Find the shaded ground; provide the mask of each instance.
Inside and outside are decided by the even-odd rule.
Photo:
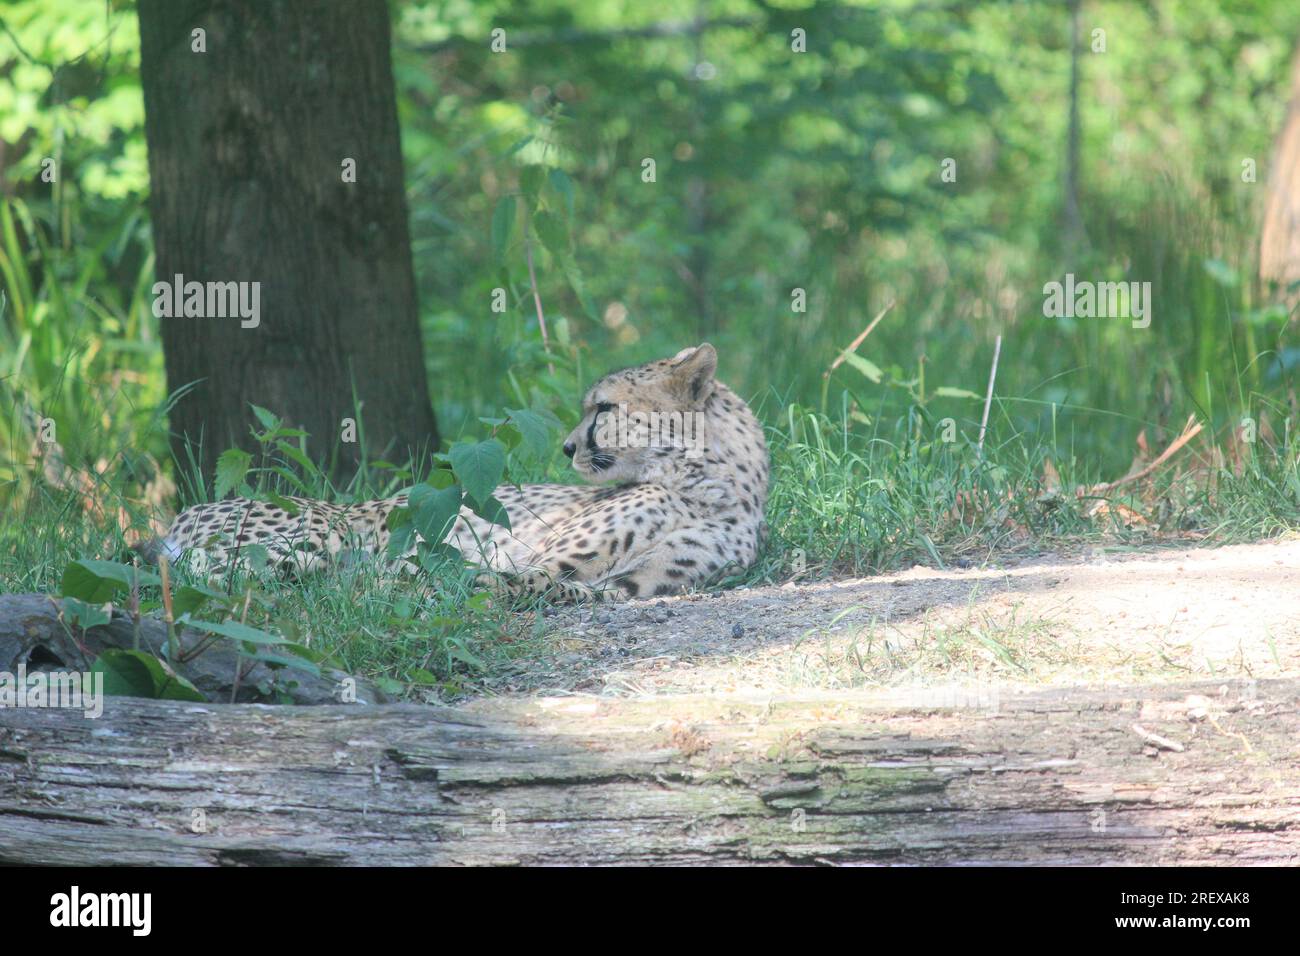
[[[592,694],[615,696],[881,688],[894,693],[909,688],[1049,685],[1275,677],[1300,673],[1300,538],[1257,544],[1137,554],[1111,550],[1078,557],[1042,556],[1014,567],[943,571],[922,567],[874,578],[737,590],[723,593],[562,611],[550,620],[552,655],[522,663],[490,685],[495,693]]]

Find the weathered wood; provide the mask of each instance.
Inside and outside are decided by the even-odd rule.
[[[299,708],[113,700],[100,720],[49,710],[0,710],[0,863],[342,864],[897,863],[1300,863],[1300,680],[1004,693],[988,707],[935,707],[942,699],[852,692],[777,698],[732,695],[625,700],[582,698],[482,702],[458,709],[407,705]],[[1150,744],[1152,734],[1183,747],[1181,752]],[[206,832],[193,832],[197,810],[206,818]]]

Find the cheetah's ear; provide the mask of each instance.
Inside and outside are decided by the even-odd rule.
[[[711,344],[704,343],[696,348],[684,350],[674,357],[675,363],[670,370],[671,377],[683,395],[692,403],[701,403],[707,399],[712,392],[713,379],[717,366],[717,352]]]

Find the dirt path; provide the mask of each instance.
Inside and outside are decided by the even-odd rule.
[[[874,578],[736,590],[713,596],[686,597],[562,612],[549,621],[552,654],[506,675],[491,688],[497,693],[596,694],[611,696],[864,689],[932,695],[973,688],[1279,677],[1300,673],[1300,537],[1258,544],[1145,553],[1097,552],[1082,558],[1040,557],[1012,567],[943,571],[922,567]]]

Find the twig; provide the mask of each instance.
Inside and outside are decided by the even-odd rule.
[[[1086,489],[1082,488],[1076,489],[1079,496],[1100,494],[1140,480],[1150,475],[1193,438],[1203,430],[1203,423],[1195,421],[1195,415],[1190,415],[1182,433],[1153,461],[1143,469],[1112,482],[1095,485]]]
[[[133,559],[133,571],[129,599],[129,610],[133,624],[133,650],[138,651],[140,646],[141,628],[139,573],[139,560],[138,556]]]
[[[530,282],[539,324],[543,347],[548,356],[547,368],[551,376],[555,374],[554,366],[549,360],[550,353],[547,330],[535,272],[531,238],[526,235],[525,240],[526,257]]]
[[[1157,748],[1181,753],[1185,750],[1184,746],[1180,743],[1158,735],[1147,730],[1137,723],[1131,726],[1133,731],[1144,740]]]
[[[175,631],[172,597],[170,588],[168,559],[165,554],[159,556],[159,570],[164,611],[164,619],[167,629],[167,637],[168,659],[174,662],[179,659],[180,651]]]
[[[868,336],[889,310],[896,304],[892,299],[873,319],[869,324],[853,341],[850,345],[840,352],[824,374],[823,378],[829,378],[836,368],[844,362],[846,354],[853,353],[856,349]]]
[[[236,656],[235,663],[235,673],[233,678],[230,702],[235,703],[245,673],[242,661],[242,644]],[[247,617],[251,601],[251,594],[252,588],[248,586],[239,622],[242,625],[246,624]]]
[[[1002,337],[999,333],[995,341],[995,348],[986,395],[977,446],[977,458],[982,460],[982,450],[986,432],[987,424],[999,360]]]

